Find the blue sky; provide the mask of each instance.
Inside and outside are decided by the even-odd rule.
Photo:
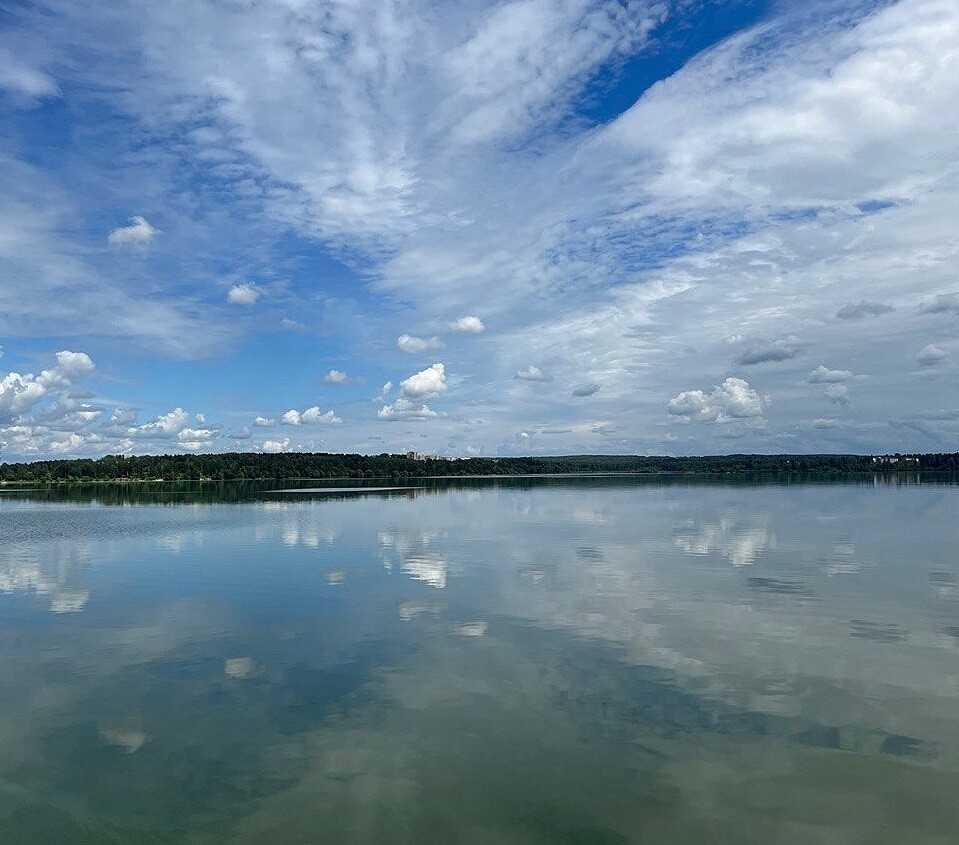
[[[228,450],[429,451],[452,455],[484,454],[952,451],[959,447],[959,8],[953,0],[882,2],[652,2],[577,0],[453,3],[296,0],[90,4],[57,1],[5,4],[0,17],[0,431],[5,459]]]

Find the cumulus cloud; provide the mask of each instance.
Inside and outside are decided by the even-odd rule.
[[[549,381],[553,378],[546,374],[539,368],[531,364],[527,368],[516,372],[514,378],[527,381]]]
[[[824,365],[820,365],[808,375],[807,380],[810,383],[838,383],[851,380],[855,375],[849,370],[830,369]]]
[[[442,341],[437,337],[424,338],[402,333],[397,339],[396,346],[398,350],[407,354],[419,354],[426,351],[438,349],[443,347]]]
[[[133,216],[129,226],[118,227],[110,231],[107,237],[108,243],[115,246],[141,246],[149,244],[156,236],[160,234],[160,230],[156,229],[143,216]]]
[[[431,419],[439,416],[438,412],[433,411],[425,404],[415,402],[399,396],[392,404],[386,404],[377,411],[377,419],[383,421],[406,421]]]
[[[272,427],[275,423],[275,418],[268,418],[264,416],[256,416],[252,423],[256,427]]]
[[[445,367],[443,363],[435,363],[429,367],[412,375],[400,383],[399,397],[392,403],[383,405],[377,412],[377,419],[383,421],[422,420],[438,417],[439,413],[431,409],[423,401],[440,395],[448,389]],[[388,382],[383,388],[378,398],[383,402],[392,385]]]
[[[219,428],[199,428],[185,427],[177,433],[177,440],[179,445],[183,448],[196,451],[201,448],[207,448],[211,446],[214,438],[218,436],[219,432]]]
[[[594,382],[589,382],[576,386],[572,391],[572,396],[580,398],[592,396],[601,389],[601,384]]]
[[[445,367],[443,363],[435,363],[429,367],[412,375],[400,383],[400,396],[407,399],[427,399],[432,398],[446,391],[447,385]]]
[[[250,305],[255,304],[262,295],[261,289],[253,283],[249,282],[234,285],[229,290],[227,296],[228,302],[233,304]]]
[[[891,312],[894,310],[893,306],[884,303],[865,300],[847,303],[840,308],[836,313],[836,318],[847,320],[857,320],[870,317],[880,316]]]
[[[286,425],[310,425],[331,424],[343,422],[340,418],[336,416],[333,409],[323,413],[318,406],[313,406],[301,412],[295,409],[289,410],[282,415],[281,422]]]
[[[729,377],[709,393],[699,390],[684,391],[667,403],[667,409],[670,414],[689,420],[708,421],[724,423],[736,420],[755,420],[763,417],[763,408],[769,404],[770,399],[760,396],[743,378]]]
[[[948,352],[933,344],[928,344],[921,349],[916,357],[917,363],[924,367],[931,367],[945,360],[948,356]]]
[[[229,438],[238,441],[249,440],[252,436],[252,429],[248,426],[244,426],[239,429],[229,434]]]
[[[467,315],[459,318],[449,323],[449,327],[452,331],[470,333],[482,333],[485,329],[485,325],[481,319],[475,316]]]
[[[264,453],[282,453],[288,448],[290,441],[288,437],[281,440],[272,440],[270,439],[263,441],[261,448]]]
[[[349,378],[346,373],[336,369],[330,369],[324,377],[324,382],[331,384],[343,384],[348,382]]]
[[[86,353],[63,350],[56,354],[56,365],[37,374],[9,372],[0,381],[0,419],[21,414],[31,409],[51,392],[62,390],[69,387],[75,382],[91,374],[95,365]]]
[[[182,407],[177,407],[167,413],[159,415],[152,421],[128,429],[128,436],[136,438],[167,439],[176,437],[180,431],[186,428],[190,421],[190,416]]]
[[[760,339],[755,339],[748,342],[746,347],[735,360],[737,364],[747,366],[773,362],[780,362],[792,359],[799,355],[801,351],[801,346],[795,338],[787,338],[778,340]]]

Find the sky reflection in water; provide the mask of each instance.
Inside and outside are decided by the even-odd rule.
[[[242,503],[107,506],[4,492],[0,504],[0,825],[4,842],[289,843],[297,842],[576,843],[952,842],[959,825],[959,562],[958,485],[662,485],[622,481],[455,487],[419,497],[396,491],[349,498],[259,494]]]

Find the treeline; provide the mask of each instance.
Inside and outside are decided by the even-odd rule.
[[[845,473],[884,471],[959,471],[959,453],[939,454],[874,456],[852,455],[729,455],[693,457],[590,455],[417,460],[394,454],[368,455],[321,453],[220,453],[216,454],[146,456],[108,456],[98,459],[79,459],[0,464],[0,481],[39,483],[83,481],[134,481],[243,480],[406,478],[437,476],[526,475],[599,472],[744,474],[751,473]]]

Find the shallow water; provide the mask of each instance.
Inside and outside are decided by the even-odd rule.
[[[741,484],[619,478],[432,483],[428,490],[280,494],[255,487],[12,492],[0,496],[0,842],[37,843],[955,843],[959,819],[959,486],[948,481],[902,484],[864,478],[849,484]]]

